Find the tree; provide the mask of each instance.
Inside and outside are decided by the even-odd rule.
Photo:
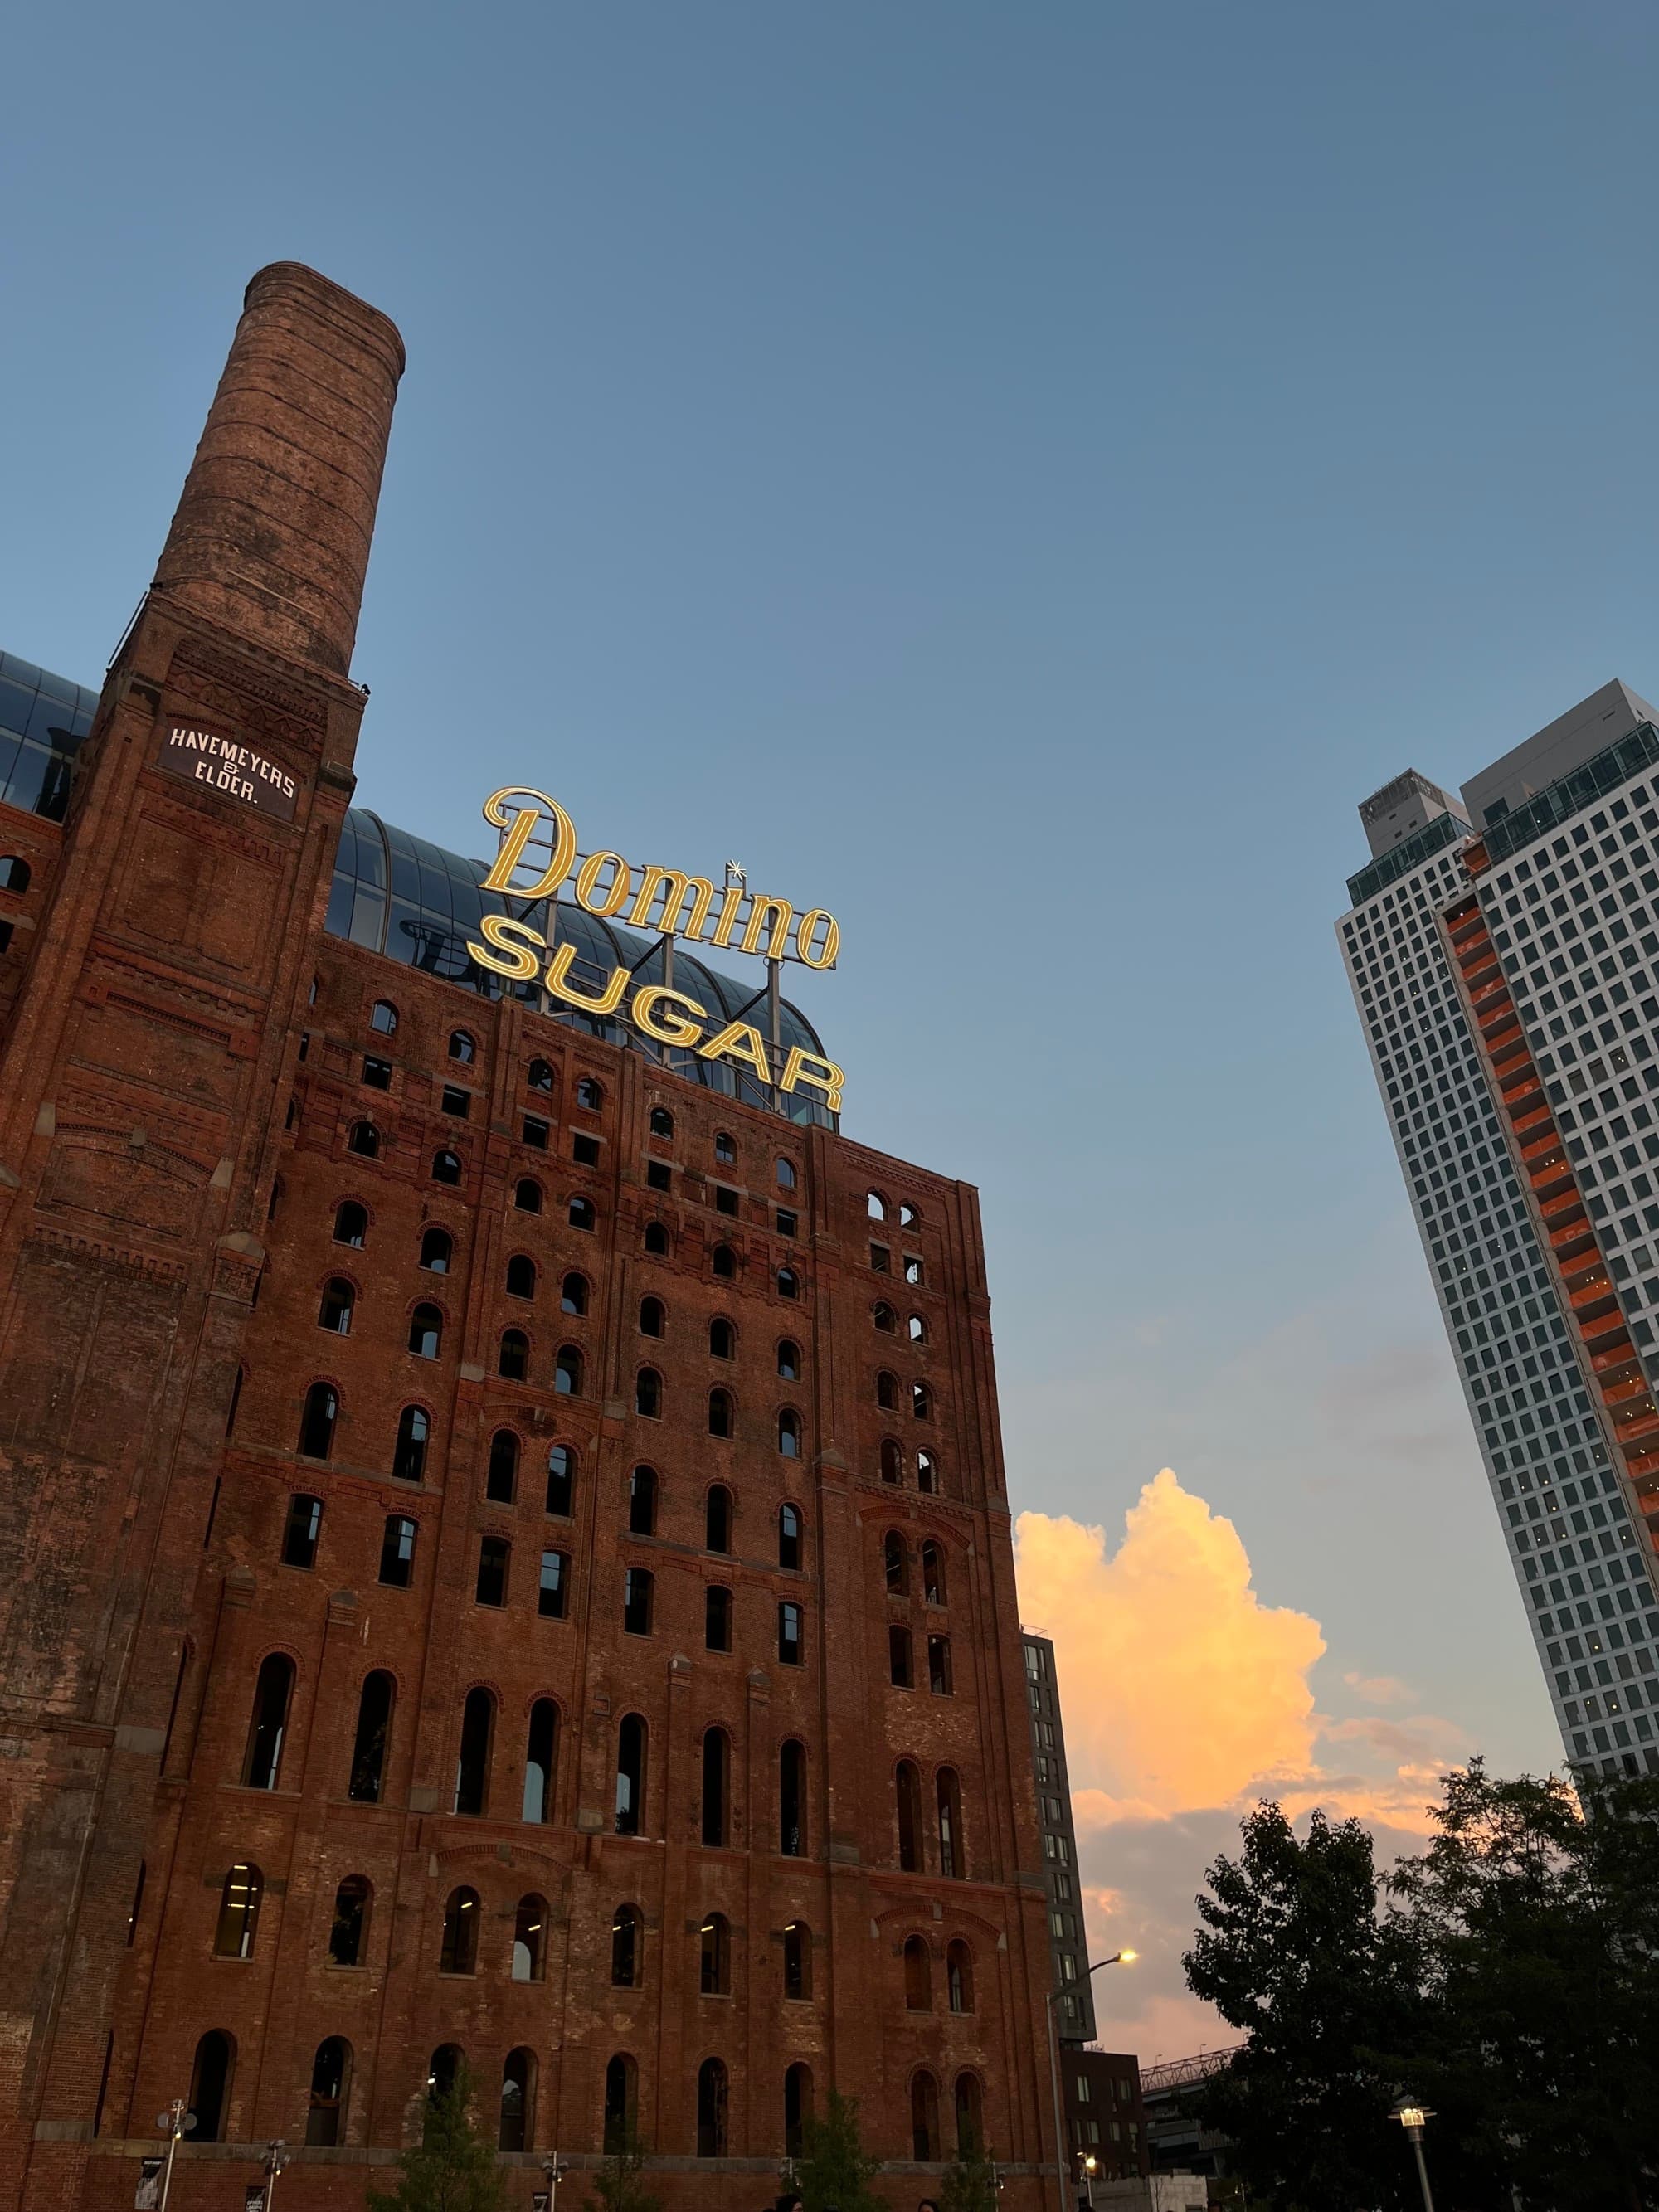
[[[426,2106],[421,2144],[405,2150],[399,2158],[400,2179],[391,2194],[368,2190],[368,2212],[505,2212],[505,2182],[495,2150],[475,2126],[471,2112],[472,2085],[468,2068],[459,2064],[448,2087]]]
[[[589,2212],[659,2212],[659,2200],[646,2188],[640,2178],[647,2153],[631,2120],[621,2129],[609,2131],[604,2162],[592,2180],[593,2193],[588,2200]]]
[[[981,2150],[976,2142],[969,2141],[945,2173],[939,2192],[940,2212],[998,2212],[998,2195],[995,2168],[988,2154]]]
[[[868,2186],[881,2165],[863,2154],[859,2130],[857,2100],[846,2098],[831,2087],[823,2118],[808,2118],[804,2128],[804,2154],[796,2167],[796,2184],[804,2212],[890,2212],[885,2202]]]

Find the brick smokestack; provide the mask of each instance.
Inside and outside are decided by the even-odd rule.
[[[246,287],[244,311],[156,571],[155,587],[168,601],[289,658],[341,676],[349,668],[397,386],[406,359],[398,331],[386,315],[301,264],[280,262],[259,270]]]

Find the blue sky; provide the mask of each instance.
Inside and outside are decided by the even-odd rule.
[[[690,866],[737,855],[755,880],[842,915],[842,966],[800,994],[848,1073],[848,1132],[981,1187],[1015,1503],[1109,1530],[1163,1462],[1239,1530],[1263,1601],[1321,1622],[1321,1707],[1346,1713],[1343,1674],[1394,1677],[1505,1766],[1549,1762],[1556,1745],[1329,933],[1363,851],[1355,802],[1407,763],[1453,784],[1613,675],[1653,691],[1653,115],[1659,16],[1638,6],[803,5],[215,9],[28,9],[9,30],[3,185],[0,642],[94,684],[151,568],[250,272],[270,258],[306,259],[389,311],[410,348],[356,665],[374,690],[359,765],[364,801],[441,842],[480,850],[482,794],[517,778],[559,793],[587,840]]]

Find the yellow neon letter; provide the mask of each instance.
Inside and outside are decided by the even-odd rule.
[[[623,998],[630,977],[629,969],[619,967],[612,970],[601,996],[593,999],[571,988],[567,980],[577,951],[574,943],[567,941],[556,947],[548,963],[544,985],[550,994],[574,1007],[595,1015],[606,1016],[614,1013]]]
[[[835,1063],[793,1046],[789,1052],[779,1086],[781,1092],[792,1092],[803,1084],[822,1091],[827,1108],[833,1112],[839,1112],[845,1078],[843,1070]]]
[[[787,946],[794,912],[791,902],[754,895],[738,950],[749,954],[761,951],[762,932],[769,923],[771,929],[770,943],[764,948],[768,957],[781,957]]]
[[[706,1008],[691,999],[666,987],[647,984],[636,991],[632,1002],[633,1025],[657,1041],[680,1045],[696,1045],[702,1033],[698,1024],[674,1009],[685,1009],[685,1013],[706,1018]]]
[[[483,916],[480,926],[484,938],[498,950],[494,952],[469,939],[466,947],[472,958],[483,967],[517,981],[530,981],[538,974],[539,963],[529,945],[545,948],[546,938],[527,924],[505,916],[491,914]]]
[[[606,918],[617,915],[628,900],[631,870],[628,862],[615,852],[601,850],[586,858],[575,879],[575,895],[581,906],[597,915]],[[608,863],[613,866],[616,872],[599,903],[595,902],[594,894],[600,873]]]
[[[660,920],[653,926],[661,932],[683,936],[695,942],[702,938],[714,895],[714,884],[708,879],[651,865],[642,868],[641,884],[627,921],[637,928],[650,926],[652,908],[659,889],[665,894]],[[682,929],[678,921],[689,893],[692,901],[689,923]]]
[[[515,890],[512,879],[526,843],[540,820],[540,809],[547,809],[554,831],[552,854],[547,868],[534,886],[516,886],[516,895],[530,898],[550,896],[562,883],[576,854],[576,836],[571,819],[552,798],[531,787],[507,787],[489,795],[483,805],[484,817],[492,825],[508,832],[482,888],[501,892]],[[534,801],[532,805],[512,811],[509,823],[508,800]]]
[[[816,909],[800,916],[796,930],[797,953],[803,963],[819,970],[833,968],[838,954],[840,941],[839,924],[826,910]],[[816,936],[820,940],[815,947],[813,941]]]
[[[744,1060],[754,1069],[762,1081],[769,1084],[773,1079],[764,1045],[757,1030],[748,1024],[733,1021],[697,1048],[699,1056],[712,1058],[721,1056]]]

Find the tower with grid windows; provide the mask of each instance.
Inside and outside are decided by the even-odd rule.
[[[1653,1390],[1659,1376],[1659,733],[1653,708],[1617,681],[1610,683],[1474,777],[1457,798],[1409,770],[1360,805],[1372,860],[1351,878],[1338,939],[1519,1587],[1569,1758],[1606,1772],[1659,1771],[1659,1417]]]

